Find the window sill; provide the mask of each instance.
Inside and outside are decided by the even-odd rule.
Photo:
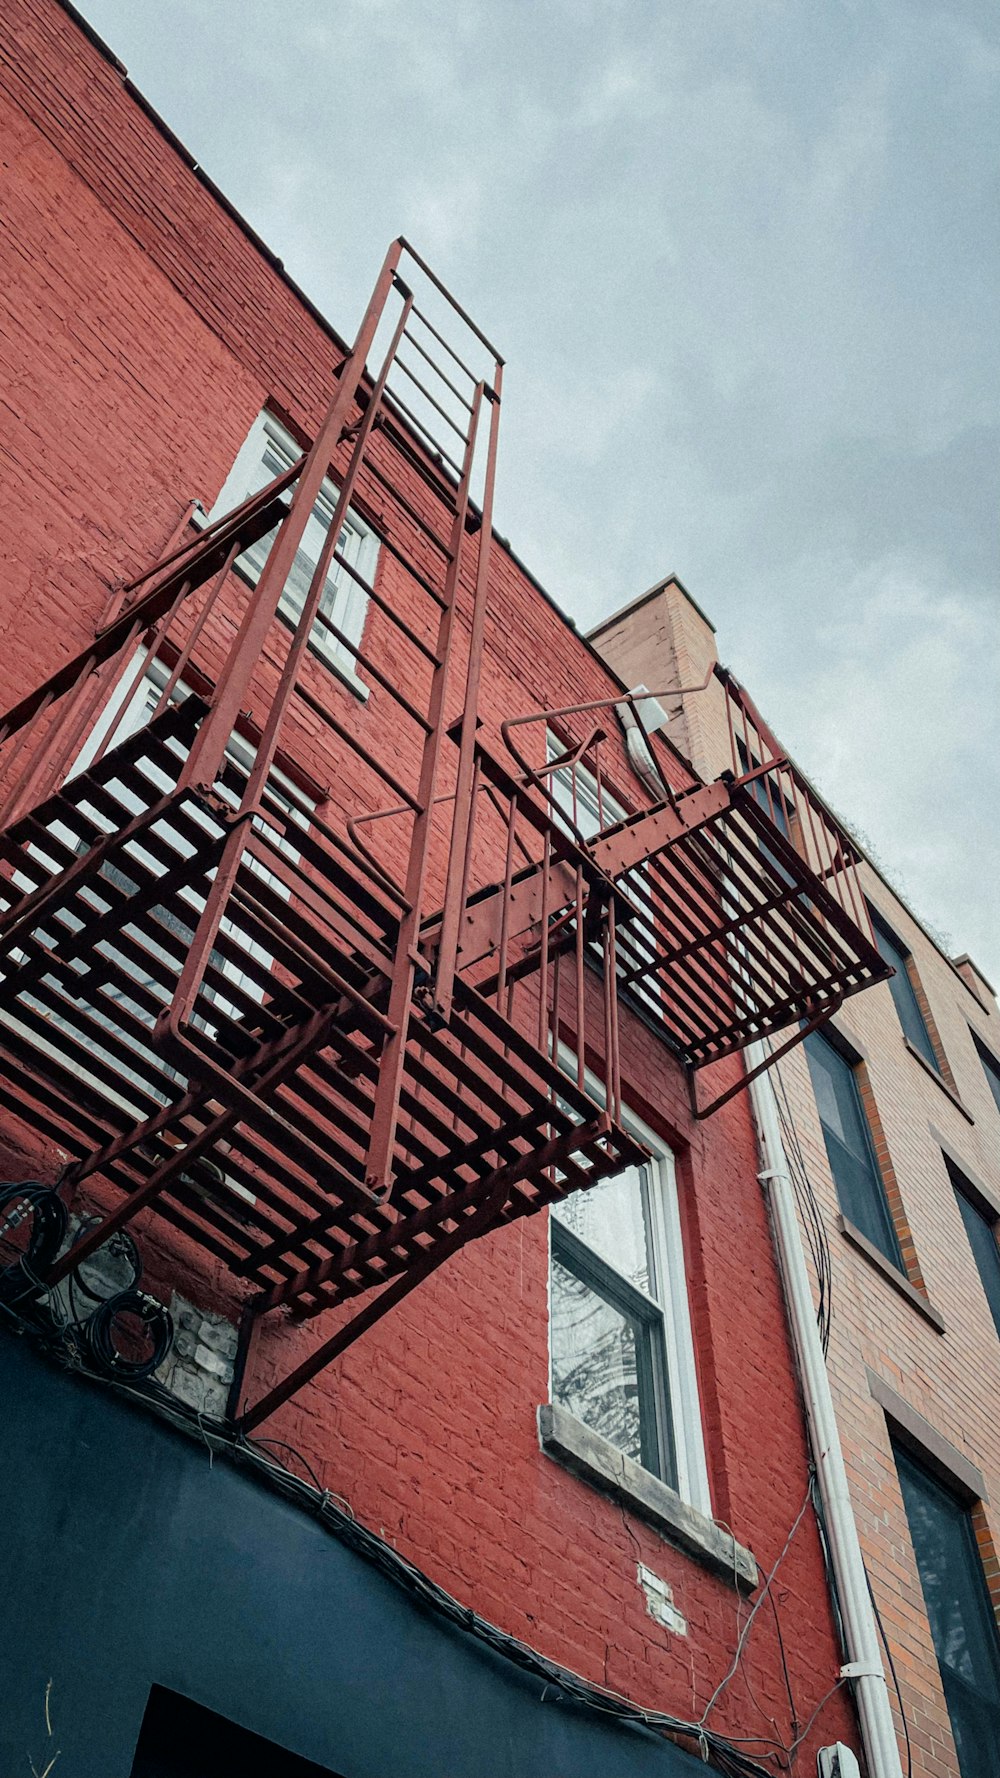
[[[538,1407],[538,1427],[542,1450],[577,1476],[611,1495],[619,1504],[645,1519],[665,1538],[743,1590],[751,1590],[758,1585],[758,1569],[753,1555],[708,1517],[682,1500],[676,1492],[558,1405],[546,1403]]]
[[[893,1263],[849,1220],[841,1214],[837,1219],[842,1234],[929,1323],[940,1335],[945,1333],[945,1323],[943,1318],[927,1299]]]
[[[903,1039],[904,1047],[923,1069],[970,1124],[974,1124],[974,1117],[937,1069],[930,1064],[915,1045],[904,1035]]]
[[[309,643],[308,652],[326,668],[340,679],[348,690],[362,702],[367,702],[370,694],[370,688],[347,663],[340,660],[315,643]]]

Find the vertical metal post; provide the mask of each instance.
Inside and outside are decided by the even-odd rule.
[[[235,641],[217,697],[191,749],[183,781],[211,787],[228,744],[308,522],[341,439],[393,281],[402,249],[398,240],[390,246],[350,354],[341,367],[336,390],[313,445],[299,473],[288,517],[282,522]]]
[[[413,832],[404,891],[407,907],[399,928],[387,1016],[393,1028],[383,1052],[374,1099],[365,1180],[375,1195],[386,1196],[391,1186],[395,1138],[416,964],[416,949],[422,918],[434,803],[454,634],[454,623],[477,432],[485,390],[482,381],[476,387],[450,543],[449,561],[428,712],[429,729],[424,743]],[[467,790],[471,801],[471,780]]]
[[[293,562],[338,444],[364,372],[366,360],[392,286],[401,249],[396,241],[388,253],[349,359],[343,364],[336,394],[299,475],[290,510],[272,546],[223,675],[217,697],[196,738],[179,779],[180,786],[197,785],[209,791],[221,765],[248,686],[275,616]],[[363,420],[326,541],[292,640],[240,806],[240,815],[254,808],[272,764],[281,728],[325,582],[327,570],[375,417],[388,369],[413,298],[407,298],[389,353]],[[241,863],[246,838],[241,821],[231,831],[179,979],[174,1001],[158,1023],[177,1040],[192,1012],[201,980]]]
[[[491,403],[490,431],[485,477],[480,543],[465,700],[461,722],[455,805],[435,987],[435,1004],[444,1017],[450,1014],[456,968],[459,931],[464,902],[465,863],[473,812],[472,787],[485,628],[492,535],[492,521],[503,366],[496,364],[494,388],[487,393]]]

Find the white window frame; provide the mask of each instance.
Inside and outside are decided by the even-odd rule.
[[[258,415],[236,457],[218,497],[207,517],[208,523],[232,511],[279,473],[300,459],[303,451],[286,428],[266,408]],[[337,561],[332,562],[320,608],[353,645],[360,646],[370,599],[362,586]],[[379,553],[378,534],[349,508],[340,533],[339,552],[370,587],[374,585]],[[370,691],[358,672],[355,656],[319,622],[315,622],[309,645],[363,701]],[[338,488],[327,476],[297,552],[316,565],[336,507]],[[239,570],[254,584],[258,583],[272,540],[267,536],[240,555]],[[287,583],[278,610],[294,627],[303,606],[298,592]],[[265,465],[265,452],[270,454],[277,467]]]
[[[170,673],[166,662],[150,657],[144,645],[138,649],[87,738],[75,764],[74,772],[85,769],[113,724],[115,746],[146,726]],[[285,804],[294,822],[305,828],[313,806],[273,764],[267,776],[268,790]],[[256,748],[234,730],[226,745],[226,759],[249,776],[256,756]],[[223,916],[220,931],[236,938],[251,957],[269,969],[274,959],[258,942],[245,935],[227,916]],[[221,973],[241,986],[254,999],[260,998],[260,986],[226,957],[218,963]],[[250,862],[253,872],[273,886],[282,899],[290,899],[287,885],[256,858]],[[269,829],[275,848],[294,864],[300,857],[287,838]],[[181,679],[172,692],[171,703],[182,702],[192,689]],[[140,662],[144,664],[144,673],[125,708],[125,695]],[[188,899],[195,924],[204,904],[192,894]],[[257,816],[253,822],[260,830],[266,824]],[[191,808],[192,819],[198,819],[198,810]],[[227,790],[219,791],[229,801]]]
[[[169,670],[163,660],[150,659],[145,645],[135,650],[82,745],[70,775],[86,769],[106,735],[113,729],[112,747],[140,730],[150,714],[150,702],[166,684]],[[306,828],[313,805],[278,768],[272,766],[267,783],[280,796],[286,793],[293,819]],[[237,939],[255,960],[266,968],[274,961],[265,948],[245,934],[225,915],[221,929]],[[226,754],[242,771],[250,771],[256,753],[253,744],[234,732],[227,745]],[[226,957],[219,962],[220,973],[238,984],[253,1000],[261,997],[260,985]],[[109,1095],[134,1116],[140,1115],[137,1105],[126,1097],[129,1077],[137,1084],[146,1084],[145,1077],[121,1070],[122,1093]],[[287,886],[256,859],[251,868],[271,884],[282,897],[288,898]],[[294,863],[299,855],[286,838],[271,830],[277,848]],[[108,1089],[81,1067],[76,1070],[85,1082],[108,1095]],[[194,893],[187,899],[195,925],[203,903]],[[181,679],[171,696],[174,702],[182,700],[191,690]],[[69,842],[73,837],[56,821],[51,824],[53,835]],[[235,1011],[218,992],[210,995],[226,1013]],[[146,667],[142,677],[135,685],[135,673],[141,662]],[[16,871],[14,877],[15,886],[28,887],[26,883]],[[68,1017],[65,1028],[81,1036]],[[240,1187],[232,1186],[239,1195],[250,1196]],[[156,862],[147,854],[147,862],[158,870]],[[15,1018],[10,1019],[17,1030],[23,1029]],[[192,818],[197,819],[197,811],[192,808]]]
[[[552,807],[557,819],[561,815],[573,821],[587,839],[625,819],[627,812],[602,784],[599,798],[597,780],[587,767],[577,762],[575,773],[576,798],[574,807],[574,769],[568,766],[548,774],[552,789]],[[546,729],[546,760],[550,766],[557,763],[568,750],[551,729]],[[588,831],[588,821],[580,819],[581,812],[594,820],[592,832]]]
[[[576,839],[568,823],[574,822],[587,841],[626,818],[628,812],[602,784],[599,793],[597,777],[585,766],[579,763],[549,773],[554,819],[563,824],[569,837]],[[639,982],[626,987],[630,1005],[644,1014],[659,1027],[662,1016],[663,986]],[[547,728],[546,737],[547,763],[555,764],[567,750],[553,731]],[[630,879],[641,877],[643,867],[640,863],[618,879],[618,888],[628,899]],[[627,966],[619,940],[619,970],[623,972]],[[637,912],[644,912],[633,896]],[[600,947],[595,941],[594,952],[599,953]]]
[[[678,1496],[707,1517],[713,1516],[700,1406],[674,1156],[669,1147],[632,1110],[622,1108],[621,1123],[650,1153],[647,1198],[649,1209],[648,1238],[657,1297],[642,1293],[662,1317],[667,1393]],[[552,1361],[552,1216],[549,1220],[549,1400],[554,1403]],[[603,1084],[588,1069],[585,1073],[585,1090],[594,1101],[605,1104]],[[576,1074],[576,1058],[566,1045],[559,1045],[559,1066],[568,1074]],[[602,1267],[615,1272],[615,1267],[594,1249]],[[589,1246],[585,1238],[576,1233],[576,1239]]]

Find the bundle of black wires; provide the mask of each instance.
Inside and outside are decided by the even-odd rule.
[[[152,1376],[168,1355],[173,1341],[173,1320],[164,1305],[144,1292],[134,1289],[120,1292],[102,1301],[84,1323],[83,1338],[88,1352],[96,1368],[107,1375],[138,1381]]]
[[[36,1181],[0,1186],[0,1298],[10,1303],[25,1303],[38,1296],[44,1287],[44,1276],[55,1260],[65,1235],[67,1220],[66,1207],[56,1192]]]
[[[151,1377],[167,1357],[173,1341],[173,1322],[166,1308],[153,1297],[137,1288],[143,1265],[132,1238],[123,1232],[113,1235],[97,1256],[105,1252],[120,1275],[109,1284],[98,1272],[89,1278],[81,1265],[68,1274],[69,1319],[60,1313],[55,1293],[48,1293],[46,1279],[65,1241],[68,1223],[67,1208],[56,1191],[33,1180],[0,1187],[0,1301],[52,1319],[87,1355],[96,1372],[137,1381]],[[75,1230],[70,1251],[99,1218],[85,1218]],[[77,1289],[86,1300],[82,1308],[77,1299]]]

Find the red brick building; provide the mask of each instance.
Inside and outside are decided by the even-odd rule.
[[[717,961],[686,988],[686,1026],[658,973],[684,893],[661,839],[619,862],[651,811],[674,832],[701,782],[681,752],[655,735],[639,772],[615,708],[623,683],[488,527],[488,489],[463,487],[397,395],[363,439],[381,396],[370,372],[318,468],[346,478],[356,446],[367,451],[336,529],[337,486],[326,478],[228,717],[218,716],[247,618],[267,581],[262,540],[287,509],[250,498],[257,537],[211,527],[275,477],[292,487],[334,393],[348,387],[349,351],[135,91],[112,54],[58,0],[4,0],[0,87],[5,226],[0,294],[0,630],[6,812],[0,1151],[8,1247],[2,1369],[10,1514],[5,1587],[3,1770],[59,1752],[73,1778],[198,1769],[196,1757],[288,1772],[649,1772],[813,1770],[821,1747],[859,1747],[809,1486],[808,1450],[746,1095],[696,1119],[690,1094],[694,1012],[739,1025]],[[392,1125],[389,1211],[364,1170],[366,1083],[388,1065],[392,1003],[378,987],[387,906],[406,927],[407,834],[429,733],[440,740],[423,905],[445,897],[470,662],[481,662],[472,807],[506,806],[506,825],[476,827],[459,962],[491,920],[522,948],[495,988],[496,1013],[471,1015],[454,1041],[443,991],[421,973],[447,937],[426,921],[404,956],[413,1040]],[[255,820],[247,804],[240,909],[213,927],[189,1023],[166,1044],[165,1004],[227,860],[231,817],[268,746],[268,720],[309,588],[316,612]],[[148,1297],[173,1309],[172,1337],[152,1383],[131,1384],[93,1331],[94,1306],[138,1255]],[[15,1245],[25,1181],[60,1189],[79,1263],[40,1296]],[[237,1044],[225,1069],[212,1056],[223,1026],[283,1057],[312,1019],[336,1055],[276,1107]],[[438,1241],[420,1285],[285,1402],[267,1393],[381,1287],[410,1282]],[[214,725],[228,737],[205,787],[149,825],[150,802]],[[619,992],[632,922],[655,874],[668,909],[645,967]],[[263,1266],[270,1318],[231,1374],[253,1266]],[[542,972],[512,914],[551,876],[575,884],[533,924]],[[730,1041],[695,1087],[698,1107],[740,1083],[739,1043]],[[435,629],[454,568],[452,671],[436,711]],[[321,948],[350,876],[359,950]],[[544,987],[549,924],[565,955],[562,1010]],[[426,320],[454,315],[415,262]],[[474,377],[483,442],[500,390]],[[124,1216],[143,1192],[126,1241],[87,1219]],[[491,1207],[504,1225],[470,1241],[465,1219]],[[411,814],[372,826],[395,782]],[[593,863],[611,829],[618,875]],[[346,1008],[342,1043],[329,1011],[334,984]],[[511,751],[507,720],[534,714]]]

